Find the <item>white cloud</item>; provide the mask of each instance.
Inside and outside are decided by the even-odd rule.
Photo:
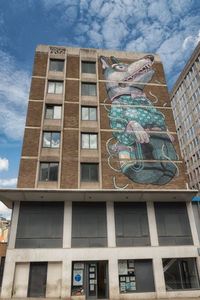
[[[74,9],[71,14],[72,15],[71,22],[68,16],[72,4],[70,0],[42,0],[46,9],[51,10],[60,9],[63,21],[69,19],[70,23],[76,18],[76,26],[74,32],[73,40],[81,46],[85,46],[86,42],[88,47],[95,47],[142,52],[160,53],[168,77],[175,78],[175,74],[177,74],[184,65],[195,46],[200,39],[200,27],[198,9],[200,9],[199,1],[191,0],[122,0],[114,0],[110,1],[104,0],[78,0],[73,1]]]
[[[17,182],[17,178],[11,178],[9,179],[0,179],[0,188],[12,188],[16,187]]]
[[[11,209],[8,209],[0,200],[0,216],[7,218],[5,219],[10,219],[11,215]]]
[[[9,163],[8,159],[4,158],[1,158],[0,156],[0,171],[7,171],[9,167]]]
[[[0,131],[9,138],[16,140],[22,138],[24,125],[25,120],[26,108],[28,101],[28,94],[30,81],[30,77],[28,73],[18,68],[13,58],[8,54],[2,51],[0,51],[0,106]]]

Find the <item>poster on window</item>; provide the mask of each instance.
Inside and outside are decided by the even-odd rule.
[[[119,261],[118,265],[119,271],[119,275],[126,275],[127,273],[127,261],[125,260],[121,260],[123,261]]]
[[[79,286],[83,285],[83,270],[74,270],[73,273],[73,286]]]

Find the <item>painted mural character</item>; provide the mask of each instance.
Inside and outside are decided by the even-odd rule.
[[[154,61],[154,56],[148,55],[143,58],[130,64],[126,64],[119,61],[114,57],[110,57],[111,64],[108,57],[100,57],[104,74],[104,78],[107,80],[106,85],[107,94],[112,103],[108,116],[110,120],[110,126],[113,130],[113,136],[116,143],[114,144],[108,141],[107,148],[110,158],[117,157],[120,163],[120,171],[135,183],[162,185],[168,183],[177,173],[178,168],[173,161],[178,159],[172,142],[172,137],[168,134],[165,122],[165,116],[157,109],[153,106],[152,102],[148,99],[143,91],[145,84],[151,81],[154,71],[152,67]]]

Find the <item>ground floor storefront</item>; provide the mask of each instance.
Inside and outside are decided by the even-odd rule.
[[[147,249],[146,247],[116,249],[56,249],[29,249],[24,252],[23,249],[12,250],[8,250],[7,255],[1,297],[6,299],[13,298],[54,298],[73,299],[77,300],[84,299],[156,299],[181,298],[200,297],[199,270],[199,259],[197,255],[197,249],[193,246],[181,247],[160,247]]]

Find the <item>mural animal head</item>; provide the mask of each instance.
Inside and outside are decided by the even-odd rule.
[[[110,99],[113,100],[117,96],[126,94],[129,95],[133,93],[137,90],[143,90],[146,83],[147,83],[151,80],[154,73],[152,66],[154,62],[154,56],[148,55],[134,62],[129,64],[120,62],[119,60],[114,57],[110,57],[112,64],[109,61],[107,57],[101,56],[100,58],[104,72],[105,79],[109,81],[106,84],[108,94]]]

